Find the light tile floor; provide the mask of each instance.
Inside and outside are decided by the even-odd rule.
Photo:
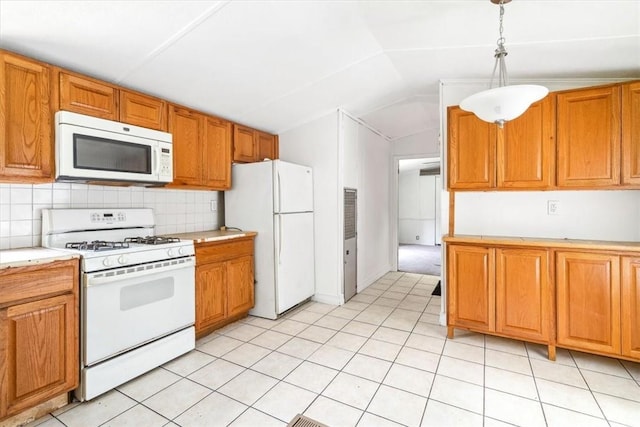
[[[363,426],[640,426],[640,364],[559,349],[556,363],[546,360],[546,347],[461,331],[451,340],[446,340],[444,327],[437,324],[441,298],[430,296],[438,277],[390,272],[341,307],[310,302],[276,321],[252,317],[233,323],[198,341],[197,349],[88,403],[69,405],[34,423],[42,427],[65,426],[284,426],[298,413],[303,413],[332,427]]]

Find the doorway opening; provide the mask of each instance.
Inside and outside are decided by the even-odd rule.
[[[441,212],[440,198],[441,190],[440,159],[436,158],[413,159],[399,160],[398,197],[398,271],[440,276],[442,267],[440,218]]]

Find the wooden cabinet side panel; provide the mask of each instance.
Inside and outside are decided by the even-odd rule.
[[[618,255],[572,252],[557,252],[556,259],[557,315],[557,337],[558,345],[565,345],[573,348],[615,354],[620,354],[620,263]]]
[[[557,173],[558,187],[568,187],[609,186],[620,184],[620,133],[621,119],[620,86],[610,86],[605,88],[585,89],[557,94]]]
[[[52,114],[50,100],[50,69],[43,64],[6,53],[0,53],[0,181],[43,182],[52,180],[53,144],[51,120]]]
[[[555,96],[552,94],[534,104],[521,116],[505,124],[503,130],[498,130],[496,163],[497,169],[497,187],[502,188],[539,189],[552,187],[554,183],[555,145],[554,140]]]
[[[118,120],[118,104],[117,89],[106,83],[78,75],[72,74],[65,72],[59,72],[59,109],[69,111],[85,114],[110,120]]]
[[[622,88],[622,147],[623,151],[622,158],[622,180],[623,184],[634,185],[640,185],[640,119],[640,82],[636,82],[623,85]]]
[[[199,114],[173,106],[169,107],[169,131],[173,136],[174,181],[170,186],[191,185],[200,185],[202,182],[202,138],[204,122],[204,117]]]
[[[196,272],[196,334],[210,326],[223,320],[227,317],[226,303],[227,296],[226,287],[227,278],[226,275],[226,267],[225,263],[211,263],[198,266]]]
[[[544,250],[528,249],[496,249],[496,331],[500,333],[518,338],[548,341],[551,334],[551,314],[550,299],[548,251]]]
[[[119,121],[129,124],[163,131],[167,131],[167,105],[164,100],[125,90],[120,90],[120,106]]]
[[[234,124],[233,135],[233,160],[236,162],[253,162],[258,160],[257,146],[257,142],[254,136],[254,130],[240,125]]]
[[[449,107],[448,114],[448,184],[450,189],[479,189],[495,187],[495,163],[496,125],[482,121],[472,113],[462,110],[458,107]]]
[[[76,297],[72,294],[69,294],[10,307],[6,311],[6,348],[7,415],[14,414],[76,387],[78,382],[78,355]]]
[[[254,259],[252,255],[243,257],[227,261],[227,276],[228,282],[227,303],[228,315],[232,316],[249,311],[254,305]]]
[[[453,326],[466,327],[481,331],[495,331],[495,270],[494,249],[483,247],[456,245],[450,245],[448,249],[447,269],[448,273],[447,299],[448,303],[448,325]]]
[[[640,359],[640,258],[622,257],[621,312],[622,342],[622,355],[635,358]]]
[[[218,190],[225,190],[231,188],[231,146],[232,126],[230,122],[219,119],[207,117],[205,127],[204,160],[204,171],[203,184],[210,188]]]

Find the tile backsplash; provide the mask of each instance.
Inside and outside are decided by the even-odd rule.
[[[4,249],[41,246],[41,209],[49,208],[154,208],[156,224],[156,234],[176,233],[209,230],[218,228],[222,223],[222,193],[214,191],[180,190],[172,190],[160,188],[128,187],[118,187],[68,183],[32,184],[0,184],[0,249]],[[213,203],[217,211],[210,210]]]

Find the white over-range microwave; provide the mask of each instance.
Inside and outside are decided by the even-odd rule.
[[[97,181],[127,183],[146,185],[159,185],[173,181],[173,158],[172,135],[168,133],[65,111],[58,111],[55,115],[55,160],[57,181]]]

